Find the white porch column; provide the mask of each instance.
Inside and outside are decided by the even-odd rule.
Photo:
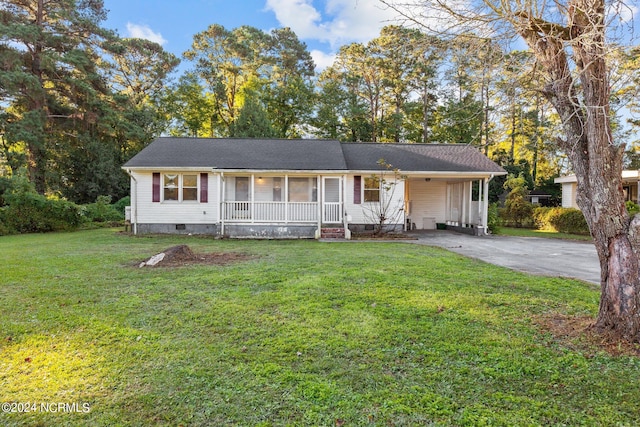
[[[321,232],[323,217],[324,201],[325,203],[324,196],[325,198],[324,189],[324,183],[322,179],[321,175],[317,175],[317,184],[316,182],[317,190],[317,209],[318,217],[317,224],[319,233]]]
[[[347,213],[345,208],[346,204],[347,196],[347,176],[345,173],[342,177],[342,186],[343,188],[340,208],[342,212],[344,232],[345,232],[345,239],[350,240],[351,238],[351,232],[348,227],[349,223],[348,213]],[[353,197],[352,193],[350,197]]]
[[[288,180],[288,175],[285,175],[284,185],[284,189],[285,195],[284,194],[285,208],[285,223],[288,223],[289,219],[289,201]]]
[[[250,194],[250,209],[251,223],[255,223],[255,175],[251,173],[250,188],[249,190]]]
[[[478,180],[478,225],[481,229],[483,227],[482,220],[483,216],[482,212],[484,192],[483,180]]]
[[[219,215],[221,227],[221,235],[224,236],[225,230],[225,226],[226,206],[225,202],[226,198],[226,183],[224,179],[224,172],[221,172],[218,176],[218,182],[220,186],[218,191],[219,201],[219,210],[220,214]]]
[[[460,226],[465,227],[468,221],[468,202],[469,198],[468,194],[468,185],[465,183],[461,183],[461,212],[460,219],[461,221]]]
[[[482,226],[484,230],[484,234],[488,234],[488,217],[489,195],[488,191],[489,185],[489,179],[485,178],[483,180],[483,191],[484,197],[482,203]]]
[[[467,209],[466,226],[470,227],[473,223],[472,219],[473,215],[472,210],[473,203],[472,205],[473,199],[473,181],[469,181],[467,186],[466,184],[467,190],[467,204],[468,208]]]
[[[450,222],[452,213],[451,206],[451,184],[447,182],[446,187],[446,196],[445,207],[446,205],[445,211],[445,221],[448,225]]]

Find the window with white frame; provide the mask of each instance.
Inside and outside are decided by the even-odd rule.
[[[180,202],[185,201],[198,201],[198,174],[164,174],[163,179],[163,200]]]
[[[369,177],[364,179],[364,198],[363,198],[365,202],[380,202],[380,179],[376,177]]]

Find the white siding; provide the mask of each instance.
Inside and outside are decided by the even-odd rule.
[[[218,182],[217,174],[208,173],[208,203],[192,202],[152,202],[152,195],[153,185],[152,180],[153,172],[132,172],[133,177],[132,184],[132,220],[142,224],[212,224],[218,222],[217,190]],[[198,180],[198,198],[200,190],[200,184]],[[192,175],[197,172],[184,172]]]
[[[576,197],[576,183],[572,182],[562,183],[562,207],[567,208],[577,208]]]
[[[346,213],[350,216],[349,222],[355,224],[364,224],[373,223],[372,218],[372,212],[376,203],[364,202],[364,198],[361,193],[362,204],[354,204],[354,175],[347,175],[346,192],[344,196]],[[404,181],[398,181],[387,194],[393,197],[390,204],[389,216],[394,216],[398,211],[403,209],[404,205]],[[404,220],[404,216],[401,211],[397,221],[398,224],[403,224]],[[370,175],[360,175],[362,178],[361,192],[364,188],[364,179]],[[386,176],[385,179],[390,180]]]
[[[417,229],[431,229],[435,228],[435,223],[444,223],[446,219],[446,210],[447,184],[443,181],[426,181],[423,179],[412,179],[409,183],[409,203],[410,209],[409,216]]]

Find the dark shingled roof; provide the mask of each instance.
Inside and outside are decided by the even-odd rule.
[[[300,139],[296,140],[274,139],[246,139],[182,138],[165,137],[157,139],[126,163],[124,168],[149,167],[167,168],[200,167],[224,169],[272,170],[345,170],[346,166],[339,141]]]
[[[369,170],[384,169],[383,165],[376,164],[382,159],[387,164],[402,171],[456,172],[486,172],[505,173],[503,169],[485,156],[475,147],[462,144],[396,144],[374,143],[343,143],[342,147],[346,162],[349,170]]]
[[[391,166],[405,172],[475,172],[504,173],[503,169],[483,155],[477,148],[465,145],[426,144],[341,143],[334,140],[319,140],[301,139],[295,140],[273,139],[245,139],[181,138],[165,137],[157,139],[126,163],[124,168],[170,168],[193,167],[228,169],[267,170],[339,170],[372,171],[385,169],[377,163],[382,159]]]

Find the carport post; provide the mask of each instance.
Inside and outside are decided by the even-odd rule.
[[[492,173],[489,178],[483,178],[483,194],[482,207],[483,205],[482,212],[482,226],[484,230],[484,234],[488,234],[488,217],[489,195],[489,183],[491,179],[493,179],[494,175]]]

